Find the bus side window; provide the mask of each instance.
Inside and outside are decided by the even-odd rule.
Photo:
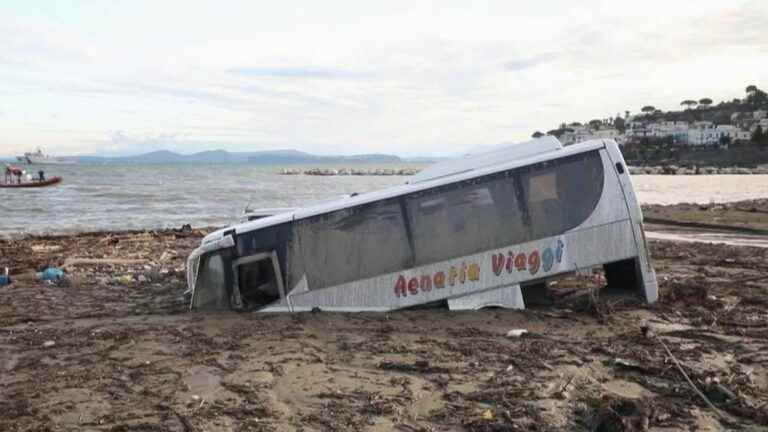
[[[513,177],[504,174],[440,187],[406,197],[406,202],[409,224],[412,228],[415,259],[416,265],[429,264],[458,256],[471,254],[523,241],[526,235],[523,226],[523,218],[519,211]]]
[[[522,180],[528,213],[530,218],[532,240],[561,234],[583,223],[590,215],[598,203],[603,189],[604,175],[601,157],[597,151],[575,157],[547,162],[534,167],[522,175]]]
[[[319,289],[400,270],[410,265],[413,261],[410,243],[399,200],[389,200],[368,205],[340,210],[300,221],[297,227],[306,272],[311,289]]]

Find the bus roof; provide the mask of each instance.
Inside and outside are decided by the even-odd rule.
[[[210,234],[203,239],[203,243],[221,238],[224,232],[234,228],[236,233],[243,233],[295,220],[301,219],[390,198],[410,193],[428,189],[451,183],[479,177],[501,171],[602,148],[608,140],[591,140],[565,147],[560,146],[555,137],[550,140],[545,140],[543,144],[548,150],[541,152],[530,149],[522,152],[513,145],[508,147],[509,154],[505,153],[503,148],[479,155],[481,162],[478,166],[473,166],[472,157],[466,159],[465,169],[461,170],[462,166],[454,161],[444,162],[452,165],[455,169],[453,174],[437,169],[439,164],[428,169],[434,173],[446,172],[445,175],[432,178],[425,178],[418,181],[330,201],[263,218],[222,229]],[[485,158],[489,153],[501,159],[498,163],[489,164],[489,159]],[[529,145],[543,142],[535,139],[524,144]],[[552,140],[557,142],[558,146],[553,145]]]
[[[540,154],[558,151],[564,148],[555,136],[546,136],[526,142],[515,144],[503,144],[487,148],[481,152],[468,155],[464,157],[428,166],[413,177],[410,183],[417,183],[455,175],[466,172],[505,163],[511,161],[518,160]]]

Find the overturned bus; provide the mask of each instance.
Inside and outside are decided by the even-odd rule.
[[[545,288],[549,279],[602,266],[609,288],[631,290],[648,302],[657,300],[657,281],[648,257],[640,210],[626,165],[614,140],[595,140],[564,147],[552,136],[528,142],[427,167],[405,185],[347,197],[335,201],[261,218],[208,234],[188,259],[187,278],[192,294],[191,309],[248,309],[268,312],[321,310],[336,311],[386,311],[442,301],[451,309],[476,309],[489,306],[524,308],[527,296]]]

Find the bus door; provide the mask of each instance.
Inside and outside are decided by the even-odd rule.
[[[276,251],[272,250],[243,257],[234,260],[232,265],[233,281],[233,307],[249,310],[260,309],[285,299],[285,293],[282,275]]]

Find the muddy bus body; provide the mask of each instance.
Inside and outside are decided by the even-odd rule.
[[[650,303],[657,299],[656,277],[648,259],[642,224],[642,215],[622,156],[614,140],[594,140],[563,148],[555,138],[549,137],[429,167],[404,185],[349,197],[236,225],[210,234],[188,260],[187,278],[192,294],[191,309],[250,309],[268,312],[321,310],[338,311],[384,311],[443,301],[452,309],[475,309],[488,306],[523,308],[531,290],[544,290],[547,279],[603,266],[609,287],[631,290]]]

